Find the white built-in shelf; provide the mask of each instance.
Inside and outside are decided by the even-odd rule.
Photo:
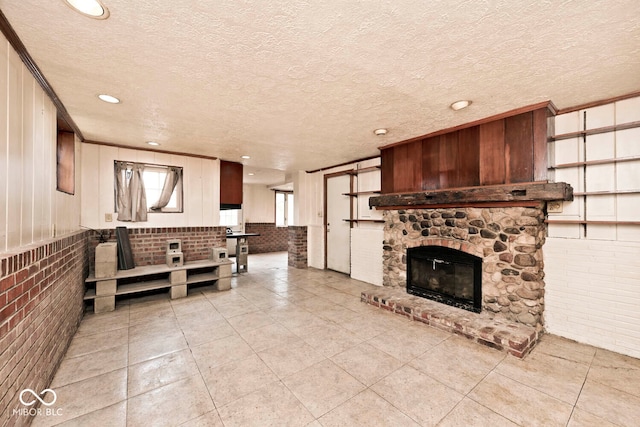
[[[576,196],[590,196],[611,195],[634,194],[640,194],[640,190],[612,190],[608,191],[603,191],[581,192],[574,192],[573,195]]]
[[[575,224],[598,225],[640,225],[640,221],[617,221],[595,220],[563,220],[549,219],[544,222],[550,224]]]
[[[553,136],[548,139],[549,142],[576,138],[578,137],[592,135],[606,133],[624,130],[640,127],[640,121],[635,121],[637,122],[632,122],[599,128],[585,130],[579,131],[563,134]]]
[[[548,168],[549,170],[570,168],[574,167],[587,166],[597,165],[614,164],[640,160],[640,156],[632,156],[628,157],[603,159],[586,161],[567,163],[555,165]]]

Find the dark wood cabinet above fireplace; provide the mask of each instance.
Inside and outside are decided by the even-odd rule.
[[[516,110],[464,125],[387,146],[381,147],[381,168],[382,194],[397,193],[410,193],[428,190],[440,190],[457,188],[547,181],[547,158],[548,118],[554,115],[555,109],[549,101]]]

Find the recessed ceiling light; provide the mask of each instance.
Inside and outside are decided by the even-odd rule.
[[[250,159],[251,157],[247,155],[242,155],[241,158],[244,159]]]
[[[384,128],[381,128],[374,130],[374,134],[378,136],[383,136],[387,134],[388,130]]]
[[[249,176],[253,176],[256,174],[254,173],[248,173]]]
[[[467,100],[460,100],[455,102],[450,105],[450,108],[456,111],[463,109],[467,107],[471,104],[471,101]]]
[[[98,94],[98,98],[105,102],[115,104],[121,103],[119,102],[121,101],[117,98],[113,96],[105,94],[100,94],[99,96]]]
[[[153,146],[158,146],[161,144],[155,141],[147,141],[147,144]]]
[[[78,12],[86,16],[96,19],[105,19],[109,17],[109,12],[107,8],[98,0],[64,0],[66,4]]]

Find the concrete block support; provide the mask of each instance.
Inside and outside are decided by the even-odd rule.
[[[187,287],[186,282],[185,284],[179,285],[172,285],[170,289],[170,295],[171,299],[173,299],[182,298],[187,296]]]
[[[117,242],[107,242],[105,243],[98,244],[95,251],[95,278],[106,278],[115,276],[117,269]]]
[[[115,295],[117,287],[117,281],[114,279],[110,280],[102,280],[96,282],[96,296],[105,296],[109,295],[110,296]]]
[[[96,297],[94,301],[94,311],[96,314],[114,311],[115,309],[115,296],[107,296],[103,297]]]

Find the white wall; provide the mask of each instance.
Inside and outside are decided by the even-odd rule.
[[[325,269],[324,249],[325,245],[324,238],[324,207],[323,203],[324,185],[324,172],[317,172],[311,174],[301,171],[294,176],[295,216],[296,225],[307,226],[307,263],[309,267],[321,269]]]
[[[551,333],[635,357],[640,358],[640,244],[633,242],[607,241],[591,239],[578,239],[552,238],[544,244],[546,295],[545,318],[547,331]]]
[[[220,168],[219,161],[194,157],[152,152],[152,151],[128,149],[96,144],[82,144],[82,164],[81,179],[83,183],[82,192],[81,225],[87,227],[96,229],[123,226],[131,228],[200,226],[214,226],[219,224],[219,182]],[[183,167],[183,213],[149,213],[147,222],[120,222],[116,220],[117,215],[114,211],[114,160],[148,163]],[[105,219],[105,214],[112,214],[113,221],[108,223]]]
[[[275,193],[265,185],[249,184],[243,185],[243,214],[245,223],[275,223]]]
[[[296,224],[308,226],[308,242],[307,246],[308,266],[323,269],[325,265],[324,188],[324,179],[325,175],[348,170],[366,168],[380,164],[380,158],[369,160],[342,166],[310,174],[302,172],[294,178],[294,192],[296,196],[296,218],[301,221]],[[355,279],[378,285],[382,285],[383,224],[367,222],[358,222],[351,230],[351,277]],[[380,191],[380,170],[360,174],[355,177],[355,192]],[[370,194],[353,199],[354,211],[354,217],[361,219],[382,219],[382,212],[368,208],[368,199]]]
[[[300,170],[293,178],[295,202],[294,216],[296,225],[307,226],[322,226],[324,221],[323,217],[324,213],[323,197],[324,187],[324,176],[323,172],[318,172],[310,174]]]
[[[351,230],[351,277],[358,280],[377,285],[382,287],[383,277],[382,261],[383,255],[384,225],[381,223],[357,222]],[[355,192],[381,191],[381,174],[379,169],[361,173],[355,176]],[[381,220],[384,212],[369,208],[369,198],[377,194],[364,194],[353,199],[354,205],[354,218],[369,220]],[[358,163],[358,168],[362,169],[380,165],[380,158]]]
[[[76,140],[76,195],[70,195],[56,191],[56,150],[57,132],[55,107],[5,38],[0,35],[0,97],[3,101],[0,105],[0,252],[6,251],[57,236],[63,235],[79,229],[80,219],[80,192],[78,144]]]
[[[362,226],[358,228],[352,228],[351,233],[351,277],[355,279],[359,280],[379,286],[382,286],[383,280],[383,249],[384,231],[382,226],[366,228]]]
[[[324,269],[325,265],[324,246],[325,248],[324,235],[324,225],[307,225],[307,263],[309,267],[320,269]]]
[[[549,224],[548,237],[544,246],[546,294],[545,320],[547,330],[555,334],[636,357],[640,357],[640,226],[612,224]],[[569,182],[576,192],[610,192],[604,195],[576,196],[574,202],[563,202],[562,213],[549,213],[549,220],[630,221],[640,221],[640,159],[627,162],[582,166],[555,170],[551,177],[555,182]],[[586,136],[586,142],[581,138],[556,141],[550,145],[550,159],[555,164],[606,159],[640,157],[640,128]],[[561,115],[555,118],[555,135],[579,131],[584,128],[593,129],[640,121],[640,97]]]

